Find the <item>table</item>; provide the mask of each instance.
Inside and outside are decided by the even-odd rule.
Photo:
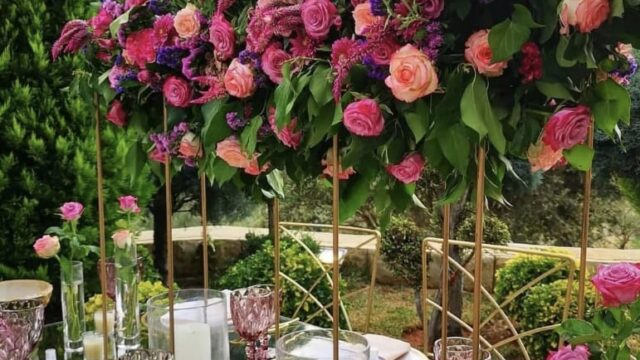
[[[83,355],[75,355],[65,358],[63,342],[63,327],[61,322],[49,324],[44,326],[42,339],[38,346],[37,353],[38,357],[36,359],[45,360],[44,354],[46,349],[52,348],[56,349],[58,360],[68,359],[71,360],[83,360]],[[229,335],[230,343],[230,360],[245,360],[245,346],[234,331],[230,331]],[[296,331],[316,328],[318,327],[298,321],[294,321],[289,325],[281,330],[281,334],[284,334]],[[146,332],[142,333],[142,344],[146,347]],[[281,323],[289,322],[290,319],[282,318]],[[271,346],[275,348],[274,338],[272,335]]]

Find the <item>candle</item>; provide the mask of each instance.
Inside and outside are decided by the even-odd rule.
[[[211,335],[209,325],[204,323],[188,323],[184,324],[176,324],[175,329],[175,360],[211,359]]]
[[[104,360],[104,350],[103,335],[95,332],[85,332],[83,335],[84,360]]]
[[[95,331],[101,334],[103,331],[103,313],[101,309],[94,312],[94,317]],[[114,332],[115,316],[114,310],[108,310],[106,315],[108,333],[110,334]]]

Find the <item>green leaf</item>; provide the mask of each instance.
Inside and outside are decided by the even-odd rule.
[[[512,17],[513,22],[526,26],[530,28],[542,28],[545,26],[538,23],[534,20],[532,15],[528,8],[520,4],[514,4],[514,11]]]
[[[311,124],[311,129],[309,141],[309,147],[313,147],[322,141],[327,135],[331,127],[334,116],[336,110],[334,102],[329,102],[322,107],[319,111],[318,115],[312,119]],[[314,101],[311,98],[310,101]]]
[[[317,104],[322,106],[329,102],[332,98],[331,88],[332,84],[331,77],[331,68],[328,66],[319,65],[315,70],[311,79],[309,86],[310,91],[313,97]]]
[[[133,185],[135,181],[140,175],[143,169],[147,159],[147,155],[143,148],[141,142],[137,141],[132,143],[128,150],[125,158],[127,170],[130,176],[130,184]]]
[[[112,38],[117,38],[117,34],[121,26],[129,21],[129,16],[131,12],[134,8],[133,7],[118,17],[114,20],[112,22],[109,26],[109,28]]]
[[[225,183],[233,177],[236,173],[238,169],[230,166],[223,160],[220,158],[216,158],[213,164],[212,171],[214,180],[218,182],[219,186]]]
[[[511,56],[519,51],[524,43],[528,40],[531,33],[530,28],[521,24],[514,22],[509,19],[507,19],[491,28],[489,35],[489,42],[492,52],[492,60],[496,62],[508,60]]]
[[[617,17],[622,18],[624,13],[624,1],[622,0],[612,0],[611,3],[611,17]]]
[[[342,105],[339,103],[338,102],[335,106],[332,124],[330,125],[335,125],[341,123],[343,119],[343,112]]]
[[[537,81],[535,84],[537,89],[543,94],[549,98],[561,99],[566,100],[573,100],[573,97],[568,89],[560,83],[558,82]]]
[[[202,105],[201,110],[205,123],[210,123],[217,114],[222,110],[225,103],[227,99],[225,98],[223,99],[218,99],[214,100]]]
[[[631,101],[630,94],[626,89],[611,79],[608,80],[600,82],[595,86],[595,93],[598,99],[591,107],[597,127],[609,135],[612,136],[619,120],[628,125],[630,121]]]
[[[290,75],[290,63],[288,62],[283,65],[282,69],[283,79],[280,85],[277,86],[274,95],[274,99],[276,107],[276,113],[275,115],[277,128],[282,129],[290,121],[291,115],[287,110],[287,108],[292,98],[294,98],[294,89],[291,82]]]
[[[226,99],[221,99],[219,100],[215,100],[206,104],[200,108],[204,118],[204,122],[201,133],[201,137],[203,140],[203,145],[206,150],[218,142],[231,134],[231,130],[227,125],[225,117],[228,107],[226,104]]]
[[[542,8],[544,27],[541,31],[539,41],[541,44],[545,44],[556,32],[558,21],[557,9],[558,7],[558,0],[543,0]]]
[[[567,52],[570,42],[570,38],[566,36],[560,36],[558,44],[556,50],[556,60],[558,64],[562,67],[566,67],[567,68],[572,67],[576,65],[577,61],[576,59],[566,59]]]
[[[267,181],[271,187],[273,191],[277,193],[280,198],[285,198],[284,191],[284,182],[282,173],[279,169],[275,169],[267,174],[266,177]]]
[[[585,171],[589,170],[591,168],[592,162],[594,155],[594,150],[588,146],[583,144],[579,144],[570,149],[563,151],[564,156],[569,163],[578,170]]]
[[[407,123],[414,136],[416,142],[419,142],[425,135],[427,133],[429,120],[429,114],[427,106],[424,100],[421,99],[415,102],[415,111],[403,113]]]
[[[631,359],[631,351],[629,347],[625,344],[618,351],[616,355],[615,360],[627,360]]]
[[[258,132],[263,122],[262,116],[258,115],[250,120],[249,124],[245,127],[240,136],[240,141],[242,150],[247,154],[251,155],[255,152],[257,141]]]
[[[440,131],[438,137],[440,146],[445,157],[453,166],[457,170],[461,173],[466,173],[468,165],[470,149],[471,147],[470,142],[465,133],[466,131],[464,125],[458,123],[451,126],[447,127]]]
[[[366,202],[369,197],[370,190],[369,187],[370,181],[369,176],[362,174],[358,174],[349,180],[340,200],[340,209],[339,213],[340,217],[340,223],[352,217],[362,205]]]
[[[562,323],[562,325],[556,331],[563,336],[568,337],[572,344],[576,344],[583,343],[600,338],[600,336],[595,329],[592,324],[586,321],[577,319],[568,319]]]
[[[504,136],[502,126],[495,116],[489,100],[485,80],[480,77],[476,77],[476,79],[470,83],[464,91],[460,105],[461,113],[464,124],[475,130],[479,135],[481,140],[487,134],[490,141],[498,151],[503,155],[506,150],[506,140]]]

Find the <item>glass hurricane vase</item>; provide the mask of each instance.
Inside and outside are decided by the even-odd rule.
[[[61,290],[63,321],[64,347],[66,352],[75,353],[83,351],[83,334],[85,331],[85,313],[84,290],[83,267],[82,262],[70,262],[61,266]]]
[[[138,264],[135,240],[131,240],[122,247],[114,247],[115,278],[116,334],[116,339],[118,354],[123,354],[130,350],[138,349],[140,346],[140,315],[138,299],[138,286],[140,274]]]

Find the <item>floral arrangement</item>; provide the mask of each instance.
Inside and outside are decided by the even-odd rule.
[[[557,331],[563,339],[567,340],[576,347],[570,345],[560,346],[559,350],[550,352],[546,360],[565,360],[574,359],[578,360],[599,359],[607,360],[622,359],[630,359],[632,355],[636,356],[640,355],[640,349],[631,345],[630,337],[640,335],[640,282],[640,264],[619,263],[611,265],[601,265],[591,281],[597,290],[601,300],[602,307],[597,310],[592,321],[588,322],[583,320],[572,319],[565,321]]]
[[[197,165],[211,180],[256,186],[266,195],[280,192],[278,177],[282,170],[296,180],[306,175],[330,176],[337,170],[341,181],[341,218],[347,218],[369,198],[373,198],[379,212],[388,219],[392,209],[402,209],[411,202],[416,183],[425,165],[435,168],[448,183],[444,202],[458,200],[475,179],[477,147],[487,149],[486,195],[502,202],[502,179],[511,169],[510,158],[529,158],[533,171],[545,171],[568,163],[581,170],[589,169],[593,154],[586,137],[591,126],[613,137],[621,135],[617,124],[630,122],[630,97],[624,86],[638,67],[628,44],[640,46],[636,28],[640,18],[640,2],[628,0],[406,0],[259,0],[255,2],[225,0],[180,6],[166,0],[103,0],[97,14],[88,20],[73,20],[65,25],[51,55],[82,52],[90,66],[88,82],[79,77],[74,87],[100,92],[108,106],[106,118],[116,126],[134,129],[138,139],[130,148],[131,167],[139,167],[147,157],[152,165],[170,158],[174,167]],[[161,127],[164,108],[171,125],[167,133]],[[338,150],[341,163],[336,166],[329,155]],[[331,136],[339,135],[339,149],[332,149]]]

